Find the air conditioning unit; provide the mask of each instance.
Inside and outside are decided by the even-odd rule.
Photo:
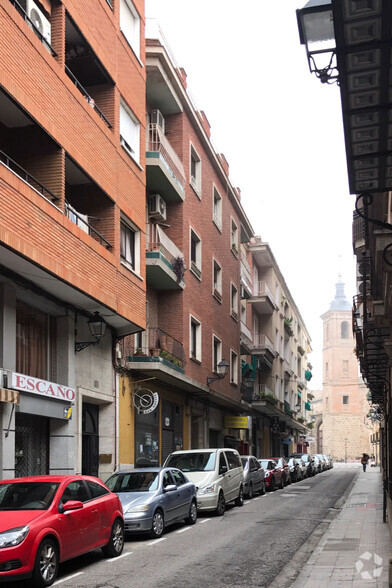
[[[51,24],[38,7],[33,0],[26,0],[26,12],[28,17],[33,24],[36,28],[42,35],[50,46],[51,40]]]
[[[163,133],[165,132],[165,120],[162,114],[159,110],[152,110],[151,113],[151,123],[155,123],[156,124],[162,129]]]
[[[163,199],[159,194],[155,194],[150,197],[149,202],[149,213],[150,217],[154,218],[157,220],[166,220],[166,203]]]

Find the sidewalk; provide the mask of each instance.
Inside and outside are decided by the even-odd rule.
[[[339,514],[334,518],[326,531],[322,536],[307,562],[303,565],[300,574],[290,588],[342,587],[346,588],[368,586],[387,588],[389,584],[388,579],[388,561],[392,551],[392,545],[388,525],[382,522],[383,512],[383,499],[380,469],[367,467],[366,474],[359,465],[359,471],[349,494]]]

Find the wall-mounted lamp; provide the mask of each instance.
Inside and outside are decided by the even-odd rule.
[[[297,19],[300,38],[300,43],[305,45],[310,72],[315,74],[320,80],[323,83],[331,84],[335,82],[338,83],[338,75],[336,61],[336,43],[335,39],[332,6],[331,0],[310,0],[303,8],[297,10]]]
[[[224,378],[227,374],[230,366],[229,365],[223,358],[217,365],[217,374],[213,377],[207,377],[207,384],[209,387],[211,383],[217,380],[220,380]]]
[[[105,334],[106,330],[107,324],[98,312],[95,312],[93,317],[88,320],[88,324],[91,334],[96,340],[85,342],[75,342],[75,352],[79,352],[89,346],[98,344]]]

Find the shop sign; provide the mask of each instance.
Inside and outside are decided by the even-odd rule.
[[[159,403],[159,394],[148,389],[139,389],[135,391],[133,398],[133,403],[139,414],[147,414],[153,412],[157,407]]]
[[[251,429],[250,425],[249,420],[252,417],[242,416],[237,416],[225,415],[224,420],[224,428],[233,429]]]
[[[286,445],[286,444],[289,445],[292,443],[292,438],[289,437],[287,438],[282,439],[282,443]]]
[[[11,388],[21,391],[48,397],[52,399],[61,400],[68,402],[75,403],[76,389],[66,386],[21,374],[12,371]]]

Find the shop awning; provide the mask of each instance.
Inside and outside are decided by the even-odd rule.
[[[297,391],[297,393],[298,397],[302,398],[301,392],[299,391]]]
[[[18,404],[20,403],[20,396],[18,391],[10,389],[0,388],[0,402],[5,402],[9,403]]]
[[[311,406],[310,402],[305,402],[305,410],[311,411],[309,410],[311,410]]]

